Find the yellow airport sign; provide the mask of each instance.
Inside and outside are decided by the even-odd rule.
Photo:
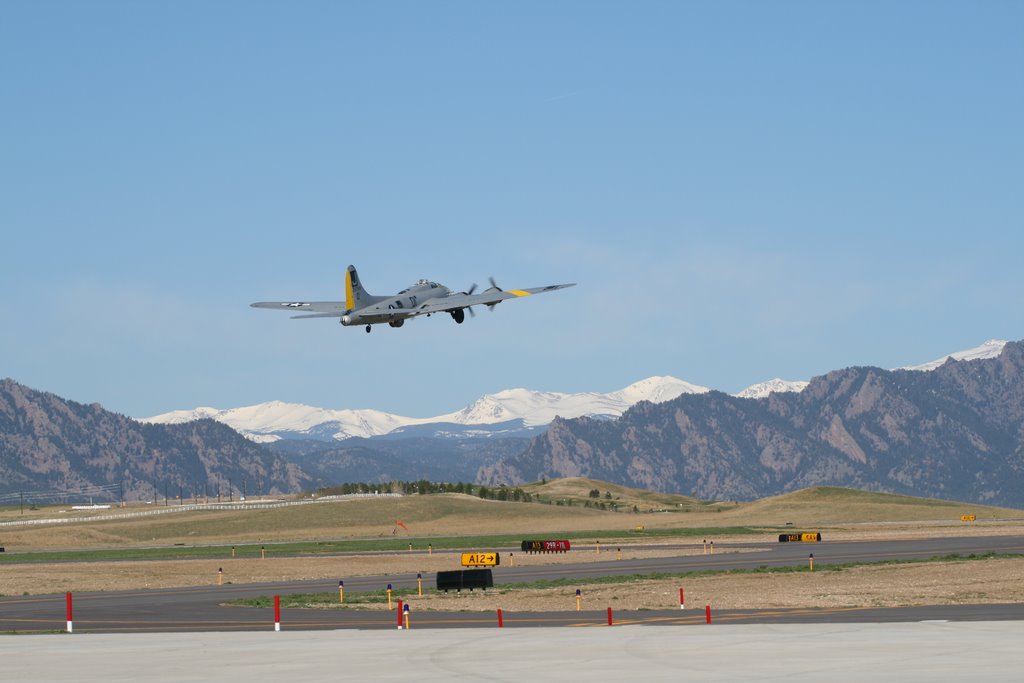
[[[963,515],[960,517],[961,521],[976,521],[976,516],[974,515]]]
[[[485,566],[490,567],[496,566],[500,564],[500,555],[496,552],[472,552],[461,554],[461,562],[462,566],[473,567]]]

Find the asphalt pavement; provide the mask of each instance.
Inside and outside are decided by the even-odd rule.
[[[997,536],[887,541],[741,544],[717,543],[717,553],[539,566],[501,566],[494,569],[496,585],[562,578],[589,578],[606,576],[785,566],[804,563],[813,551],[816,565],[921,558],[950,554],[1024,553],[1024,537]],[[304,592],[337,592],[337,580],[303,581],[76,594],[74,598],[74,630],[76,634],[206,631],[263,631],[274,623],[271,609],[225,607],[223,602],[238,598]],[[967,620],[1024,620],[1024,610],[1018,605],[970,605],[867,610],[833,609],[801,610],[733,610],[714,615],[715,623],[849,623],[861,621],[902,622],[929,619]],[[62,631],[66,625],[65,594],[0,597],[0,632]],[[354,610],[284,610],[281,617],[284,630],[353,629],[394,629],[391,613]],[[508,628],[607,624],[605,611],[507,614],[504,623]],[[495,628],[497,615],[465,612],[425,612],[414,616],[418,628]],[[643,611],[613,615],[617,624],[680,625],[705,623],[704,609],[659,612]],[[415,573],[377,576],[344,577],[346,592],[380,590],[390,583],[396,588],[415,588]],[[424,586],[433,586],[434,574],[424,574]],[[738,547],[754,552],[730,553],[724,551]]]

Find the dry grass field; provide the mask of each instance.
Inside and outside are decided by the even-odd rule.
[[[357,499],[274,509],[206,510],[106,521],[95,518],[118,510],[76,514],[94,519],[68,524],[0,527],[0,542],[9,552],[185,545],[219,545],[287,541],[399,538],[423,547],[431,537],[497,535],[548,536],[571,532],[595,532],[573,542],[577,549],[565,556],[515,556],[518,564],[616,561],[614,552],[594,553],[593,541],[601,540],[607,550],[619,539],[645,547],[623,552],[625,558],[681,553],[657,547],[665,543],[691,542],[691,553],[702,552],[699,539],[649,535],[652,530],[747,528],[751,531],[719,541],[765,541],[786,528],[822,531],[827,540],[989,534],[1024,534],[1024,511],[830,488],[810,489],[750,503],[703,503],[687,497],[633,490],[587,479],[556,480],[523,488],[552,504],[497,502],[456,494]],[[854,606],[1024,601],[1024,559],[994,559],[979,561],[867,567],[810,574],[732,574],[688,577],[686,589],[694,605],[713,604],[719,607]],[[242,583],[429,572],[458,567],[457,553],[439,551],[430,556],[401,552],[365,557],[354,556],[239,558],[19,564],[0,562],[0,593],[7,595],[215,584],[220,566],[228,583]],[[499,589],[482,593],[415,597],[419,609],[575,609],[574,589]],[[677,606],[679,580],[580,584],[590,608],[652,609]],[[595,488],[631,512],[616,512],[580,507]],[[65,516],[53,507],[31,512],[43,518]],[[19,509],[0,512],[0,522],[21,518]],[[976,523],[960,522],[961,514],[976,514]],[[153,509],[149,506],[131,506],[124,511]],[[575,500],[575,506],[553,502]]]
[[[699,503],[692,498],[647,492],[576,477],[523,487],[544,500],[589,500],[589,490],[608,491],[627,513],[556,504],[500,502],[459,494],[358,499],[274,509],[202,510],[120,520],[83,520],[117,513],[152,510],[153,506],[130,506],[125,509],[72,514],[52,505],[31,514],[44,518],[72,516],[84,519],[73,524],[0,527],[0,543],[12,551],[133,547],[182,544],[220,544],[412,537],[425,540],[440,536],[519,534],[528,535],[594,531],[607,538],[609,532],[621,532],[620,537],[635,537],[635,529],[708,528],[739,527],[773,530],[787,527],[831,531],[830,535],[882,530],[893,533],[909,529],[956,531],[963,528],[961,514],[976,514],[979,526],[994,530],[1024,520],[1024,511],[832,488],[815,488],[748,503]],[[22,519],[17,509],[0,512],[0,522]],[[648,512],[631,512],[634,506]],[[396,525],[400,519],[408,529]]]

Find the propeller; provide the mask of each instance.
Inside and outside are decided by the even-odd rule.
[[[468,296],[473,294],[477,287],[477,283],[473,283],[468,290],[462,293]],[[469,312],[471,317],[475,317],[475,313],[470,305],[465,309]]]
[[[491,286],[491,290],[500,291],[504,291],[497,285],[493,276],[489,276],[489,282]],[[495,303],[486,305],[490,311],[493,311],[495,306],[498,305]]]

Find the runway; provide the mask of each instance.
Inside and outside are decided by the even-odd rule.
[[[813,551],[816,565],[921,558],[950,554],[1024,553],[1024,536],[996,536],[914,540],[856,542],[719,544],[715,555],[695,555],[543,566],[502,566],[494,569],[495,585],[572,577],[582,579],[605,576],[787,566],[805,563]],[[76,594],[74,598],[75,633],[124,633],[194,631],[251,631],[272,628],[272,610],[220,606],[224,601],[263,595],[337,591],[337,580],[289,582]],[[1024,620],[1024,605],[1009,604],[871,609],[732,610],[713,613],[714,623],[804,623],[899,622],[929,620],[979,621]],[[0,598],[0,631],[37,632],[65,629],[65,594]],[[394,613],[357,610],[287,610],[282,611],[283,630],[354,629],[395,629]],[[607,626],[606,610],[599,611],[504,614],[504,626],[510,628],[553,626]],[[415,628],[496,628],[495,614],[464,612],[420,612],[411,616]],[[702,605],[700,610],[616,612],[613,620],[620,625],[685,625],[706,623]],[[416,588],[416,574],[344,577],[346,591],[380,590],[390,583],[396,588]],[[424,574],[424,586],[433,586],[433,574]],[[738,547],[755,552],[729,553],[723,551]]]

